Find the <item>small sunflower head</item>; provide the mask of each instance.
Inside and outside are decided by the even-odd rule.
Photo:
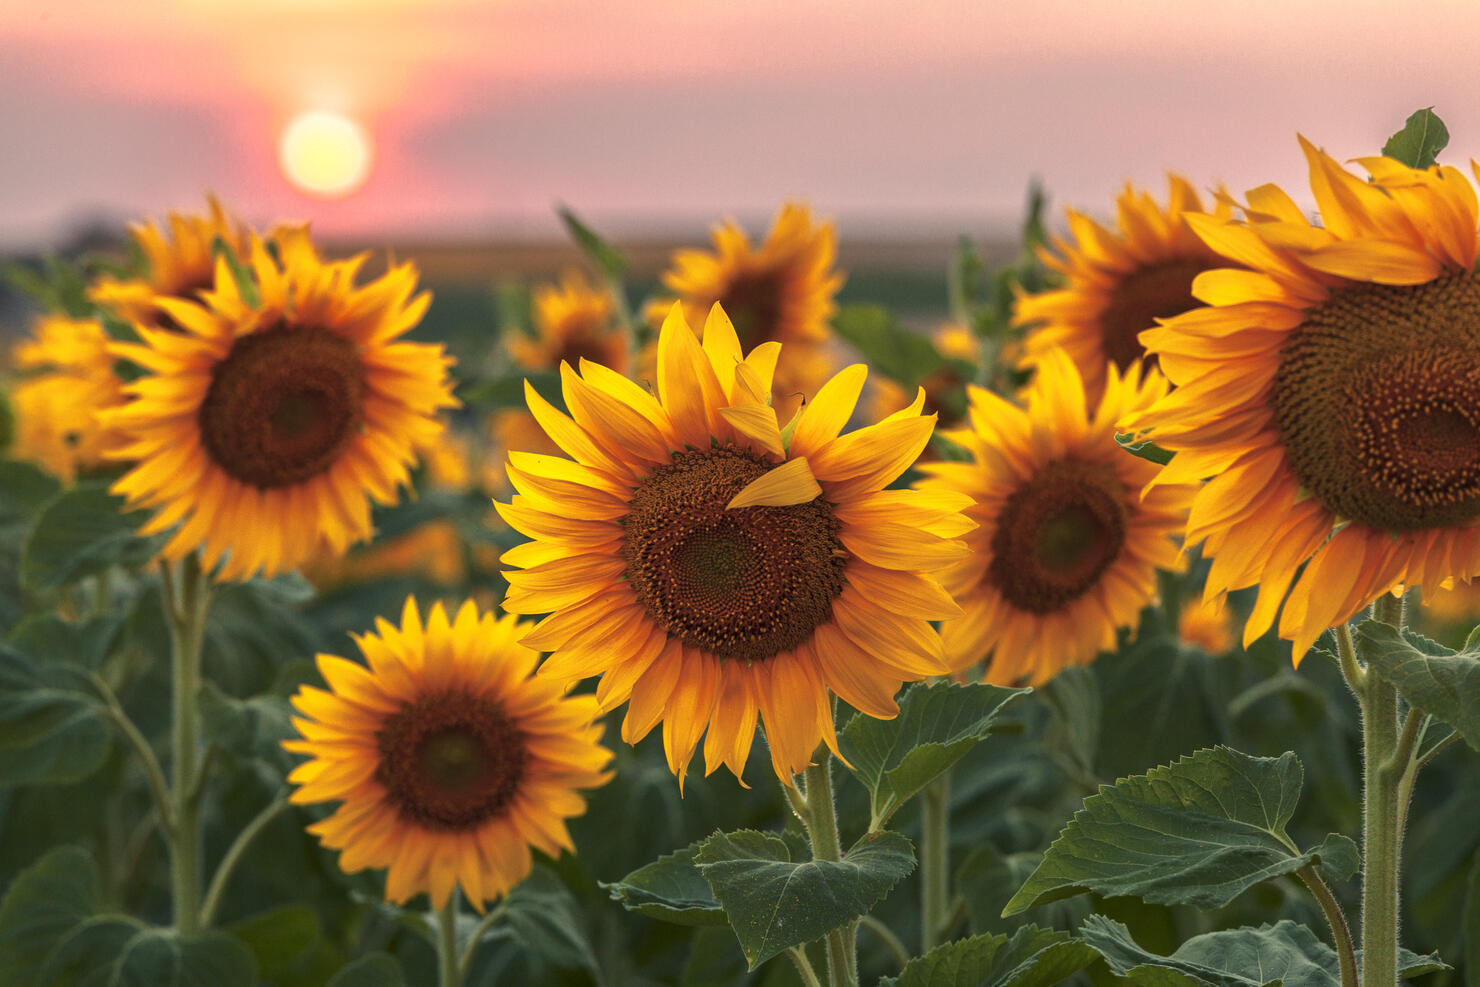
[[[574,849],[564,821],[585,811],[580,791],[606,783],[611,753],[601,745],[595,697],[572,696],[553,682],[532,676],[539,655],[516,642],[525,629],[511,616],[498,619],[465,602],[452,620],[438,603],[423,624],[414,599],[407,599],[400,627],[378,620],[377,631],[357,637],[365,665],[329,655],[317,656],[328,690],[304,685],[293,699],[300,739],[284,741],[285,749],[311,757],[289,775],[294,803],[342,802],[333,814],[308,828],[325,846],[339,851],[342,869],[387,868],[386,898],[398,904],[423,891],[439,909],[458,885],[476,909],[506,894],[530,872],[532,848],[553,856]]]

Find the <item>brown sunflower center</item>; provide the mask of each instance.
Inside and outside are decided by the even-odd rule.
[[[199,416],[203,442],[212,459],[234,479],[263,489],[298,484],[330,468],[361,423],[366,374],[352,342],[325,329],[293,329],[281,326],[238,338],[227,357],[217,365]]]
[[[1018,609],[1041,615],[1057,611],[1089,591],[1118,556],[1126,536],[1123,485],[1110,465],[1067,459],[1049,463],[1019,487],[1006,499],[991,546],[993,559],[986,575],[1007,601]]]
[[[601,341],[594,332],[583,332],[570,335],[564,338],[552,362],[553,366],[558,368],[562,362],[568,362],[572,367],[578,369],[583,358],[590,361],[607,365],[612,362],[608,347],[603,346]]]
[[[833,601],[843,588],[846,557],[837,535],[840,525],[829,504],[820,497],[803,504],[726,509],[726,504],[752,481],[773,467],[747,452],[726,446],[674,454],[672,464],[655,469],[633,495],[631,511],[624,520],[627,574],[633,590],[653,620],[684,643],[723,658],[754,662],[788,651],[808,640],[816,627],[830,619]]]
[[[388,718],[376,735],[380,758],[375,777],[387,790],[387,799],[404,818],[430,829],[469,830],[500,814],[514,798],[523,779],[528,755],[524,737],[495,702],[457,690],[425,694]]]
[[[1123,371],[1148,356],[1138,338],[1139,333],[1155,327],[1157,318],[1169,318],[1201,305],[1191,294],[1192,283],[1198,274],[1223,264],[1192,258],[1181,258],[1152,263],[1139,268],[1122,278],[1110,294],[1109,300],[1100,317],[1102,343],[1107,358]]]
[[[1312,309],[1282,349],[1271,400],[1279,432],[1297,478],[1328,510],[1380,530],[1409,531],[1466,522],[1480,515],[1480,279],[1460,272],[1417,286],[1362,285],[1335,291],[1326,302]]]
[[[779,338],[782,309],[782,278],[775,272],[740,273],[731,282],[718,301],[733,323],[742,348],[746,352],[762,343]]]

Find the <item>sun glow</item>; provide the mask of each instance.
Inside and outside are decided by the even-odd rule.
[[[357,190],[368,176],[372,158],[370,136],[362,126],[349,118],[333,113],[315,111],[300,114],[284,130],[279,142],[278,155],[283,173],[295,187],[306,193],[327,198],[343,197]]]

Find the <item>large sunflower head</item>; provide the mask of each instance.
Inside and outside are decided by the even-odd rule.
[[[381,278],[357,287],[356,276],[366,257],[327,263],[318,256],[303,228],[278,234],[279,260],[255,237],[247,255],[258,298],[245,298],[224,259],[217,264],[214,286],[197,302],[156,295],[158,307],[180,327],[175,332],[135,323],[141,343],[113,343],[110,351],[143,367],[148,373],[124,387],[134,400],[104,415],[104,423],[127,434],[127,444],[116,454],[134,465],[112,488],[138,506],[160,508],[144,529],[150,533],[180,526],[162,553],[176,559],[200,547],[208,567],[221,561],[220,579],[288,571],[325,547],[336,553],[371,534],[369,499],[391,504],[415,459],[414,448],[430,446],[442,428],[436,413],[454,405],[443,347],[396,340],[418,322],[430,300],[426,293],[413,297],[417,277],[411,264],[395,265]]]
[[[1063,275],[1066,284],[1060,289],[1018,298],[1013,319],[1017,326],[1038,324],[1025,338],[1020,366],[1025,369],[1038,365],[1047,353],[1062,348],[1077,366],[1090,402],[1097,401],[1105,385],[1107,367],[1113,365],[1123,373],[1149,358],[1137,335],[1163,319],[1198,306],[1190,288],[1198,273],[1230,263],[1196,237],[1183,220],[1184,213],[1203,211],[1198,195],[1184,179],[1172,174],[1167,206],[1163,208],[1149,195],[1128,186],[1117,200],[1117,229],[1112,231],[1073,209],[1067,215],[1073,242],[1054,238],[1058,254],[1040,249],[1042,262]],[[1228,207],[1219,201],[1220,216],[1228,214]]]
[[[575,365],[583,358],[604,364],[619,372],[625,372],[628,358],[626,337],[615,322],[615,303],[609,291],[594,287],[578,270],[567,270],[562,275],[560,284],[537,285],[532,294],[535,338],[517,332],[509,337],[509,347],[516,363],[525,370],[552,370],[565,361]]]
[[[594,696],[570,696],[556,683],[532,675],[539,656],[516,641],[524,629],[511,615],[498,620],[465,602],[452,621],[437,603],[423,625],[414,599],[407,599],[400,628],[377,619],[377,632],[356,637],[366,665],[322,653],[316,659],[329,691],[303,685],[291,701],[301,715],[292,720],[303,739],[284,741],[285,749],[312,757],[291,772],[293,803],[343,802],[333,814],[308,828],[325,846],[340,851],[341,869],[387,868],[386,899],[398,904],[423,891],[441,909],[456,885],[476,908],[505,895],[532,870],[531,847],[553,856],[574,848],[564,820],[584,813],[585,801],[577,791],[605,784],[611,753],[602,746]]]
[[[1477,197],[1465,175],[1454,167],[1411,168],[1386,158],[1360,158],[1371,180],[1353,174],[1301,138],[1322,223],[1314,225],[1283,190],[1267,185],[1248,192],[1245,224],[1191,215],[1192,229],[1244,270],[1215,270],[1198,277],[1194,293],[1209,306],[1170,320],[1140,337],[1178,388],[1160,403],[1127,422],[1176,454],[1162,478],[1212,480],[1197,493],[1187,534],[1213,559],[1206,589],[1208,599],[1257,583],[1260,593],[1243,633],[1246,645],[1272,625],[1283,601],[1277,632],[1292,641],[1297,663],[1318,635],[1398,584],[1422,585],[1429,595],[1448,577],[1480,574],[1480,281],[1473,271],[1477,250]]]
[[[1124,373],[1111,367],[1099,402],[1087,403],[1079,373],[1066,353],[1052,352],[1042,355],[1023,409],[980,387],[970,387],[969,426],[944,433],[971,453],[971,462],[925,463],[919,489],[935,494],[964,494],[976,502],[966,515],[978,525],[964,536],[972,554],[941,574],[941,581],[962,606],[965,616],[942,626],[942,637],[954,669],[964,670],[987,658],[986,680],[997,684],[1042,683],[1067,666],[1088,664],[1100,651],[1114,648],[1118,629],[1135,626],[1141,610],[1157,596],[1157,570],[1177,568],[1178,548],[1172,539],[1184,527],[1191,489],[1168,483],[1141,494],[1157,467],[1122,450],[1115,441],[1115,423],[1124,413],[1146,407],[1166,392],[1166,383],[1155,370],[1134,364]]]
[[[208,212],[203,215],[169,213],[166,228],[151,221],[131,225],[130,233],[147,261],[147,275],[138,278],[122,279],[103,276],[90,291],[91,299],[124,320],[154,327],[173,327],[158,300],[163,297],[196,300],[215,283],[215,243],[218,238],[240,256],[248,250],[249,235],[245,227],[227,214],[215,196],[208,197]]]
[[[840,436],[861,392],[867,369],[851,366],[826,383],[784,436],[768,399],[781,344],[771,341],[746,352],[720,306],[711,311],[701,346],[676,305],[662,327],[658,344],[657,397],[598,363],[562,368],[565,416],[528,387],[530,410],[571,459],[511,452],[507,471],[519,494],[497,508],[510,525],[534,539],[505,553],[510,589],[503,606],[514,613],[549,614],[523,642],[550,653],[540,673],[563,679],[602,675],[596,694],[604,711],[628,702],[622,737],[634,743],[661,721],[669,766],[682,779],[702,736],[707,773],[724,764],[740,776],[759,720],[764,725],[776,774],[786,781],[805,768],[820,741],[836,750],[830,692],[873,717],[892,717],[900,683],[948,671],[932,621],[960,612],[929,573],[962,557],[966,496],[886,489],[917,457],[931,435],[935,416],[921,416],[922,398],[881,422]]]
[[[114,370],[115,358],[109,351],[109,337],[101,324],[96,321],[47,316],[38,322],[33,337],[17,343],[12,352],[12,364],[23,376],[10,395],[17,423],[12,451],[15,457],[36,462],[67,482],[78,473],[106,465],[110,455],[123,444],[123,435],[99,421],[99,412],[120,406],[126,401],[122,381]]]
[[[811,395],[830,374],[833,366],[822,351],[830,337],[829,322],[836,310],[834,299],[846,277],[835,269],[836,231],[831,222],[815,223],[808,206],[789,202],[781,208],[764,243],[756,248],[733,219],[713,229],[714,252],[690,248],[677,251],[661,283],[681,301],[688,322],[697,327],[703,323],[712,306],[718,303],[729,316],[745,351],[774,340],[788,346],[788,360],[775,371],[776,396],[789,412],[800,394]],[[673,298],[654,301],[647,310],[654,324],[665,319]]]

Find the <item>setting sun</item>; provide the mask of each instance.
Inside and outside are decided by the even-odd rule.
[[[361,125],[341,115],[325,112],[307,112],[296,117],[284,131],[279,143],[279,158],[284,174],[295,187],[309,194],[331,198],[343,197],[357,190],[368,176],[371,162],[371,145],[369,135]]]

